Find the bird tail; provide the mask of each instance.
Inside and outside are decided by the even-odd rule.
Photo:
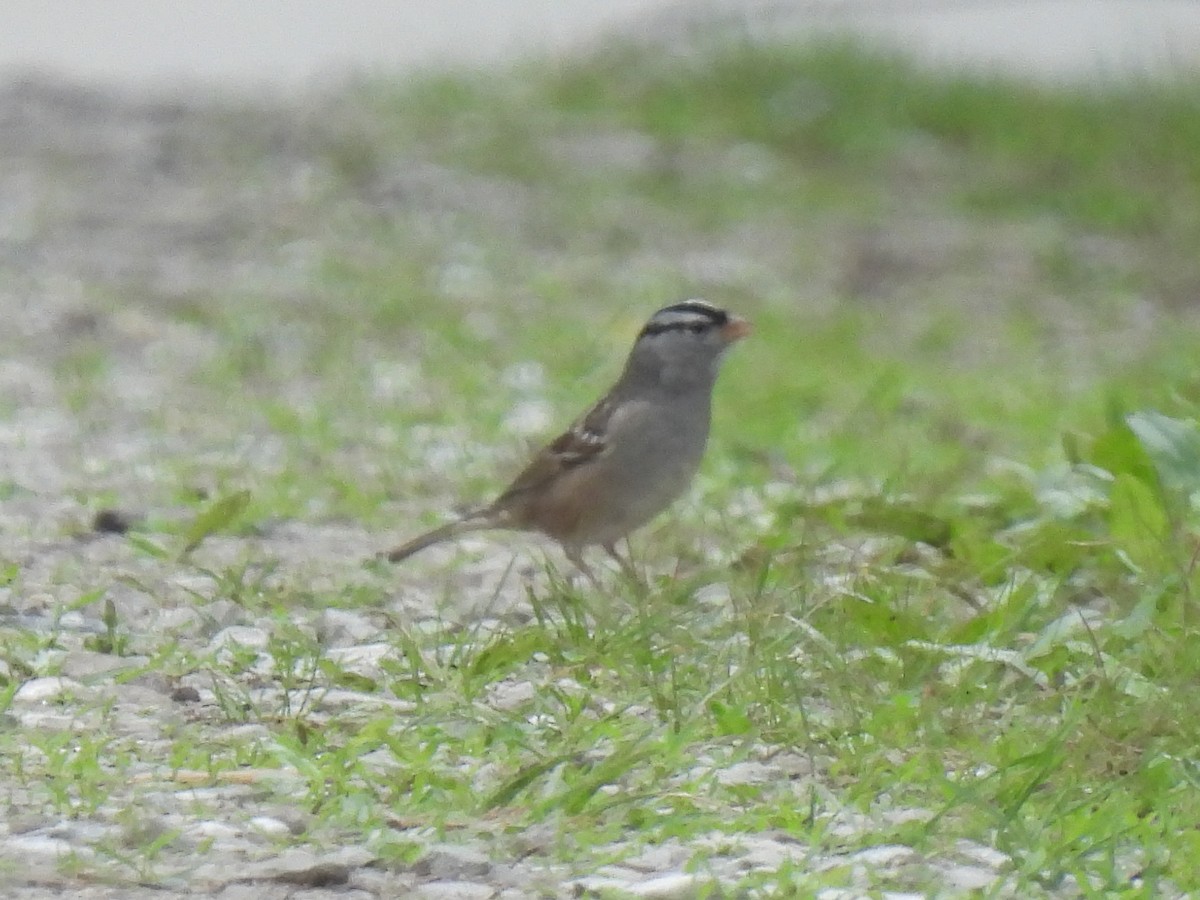
[[[495,527],[495,524],[483,515],[484,511],[480,510],[469,514],[458,520],[448,523],[423,534],[381,555],[385,559],[390,562],[399,562],[434,544],[453,539],[461,534]]]

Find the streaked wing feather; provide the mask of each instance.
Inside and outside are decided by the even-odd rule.
[[[594,406],[566,431],[548,445],[547,450],[556,457],[564,468],[570,468],[587,462],[604,452],[607,447],[606,433],[615,407],[609,399],[605,398]]]
[[[514,480],[493,505],[494,510],[506,506],[516,497],[540,487],[563,471],[580,466],[596,459],[606,452],[608,445],[605,436],[615,405],[606,397],[594,406],[568,429],[548,444]]]

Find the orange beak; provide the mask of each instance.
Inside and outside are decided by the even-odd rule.
[[[745,319],[731,315],[728,321],[721,328],[720,332],[723,339],[728,343],[733,343],[747,336],[752,333],[753,327],[751,323]]]

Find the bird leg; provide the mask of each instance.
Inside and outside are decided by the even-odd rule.
[[[640,584],[642,580],[630,557],[621,555],[616,548],[616,541],[602,544],[604,550],[617,562],[625,576],[632,581]]]
[[[601,585],[593,570],[586,562],[583,557],[580,546],[563,544],[562,548],[567,559],[584,575],[594,588],[600,589]]]

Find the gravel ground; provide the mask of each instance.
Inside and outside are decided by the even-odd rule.
[[[107,533],[122,523],[96,514],[110,497],[143,512],[168,509],[180,463],[235,454],[239,465],[269,469],[279,464],[269,440],[223,418],[212,397],[194,385],[195,372],[215,353],[212,336],[179,312],[186,304],[226,292],[269,301],[307,293],[311,247],[329,245],[328,219],[311,215],[317,201],[308,148],[349,114],[332,100],[274,109],[229,109],[207,101],[157,101],[40,82],[0,88],[0,392],[5,408],[0,424],[0,525],[9,572],[0,593],[3,634],[59,634],[25,672],[0,661],[6,680],[20,684],[0,728],[46,738],[27,753],[79,757],[93,728],[144,748],[124,770],[124,789],[64,818],[31,790],[13,759],[0,777],[8,812],[0,826],[0,896],[156,899],[204,895],[228,898],[413,896],[446,900],[602,895],[683,898],[787,865],[850,871],[850,884],[872,884],[868,872],[934,873],[950,894],[997,887],[1006,856],[990,848],[963,843],[947,858],[929,859],[902,845],[819,857],[784,833],[709,837],[633,850],[616,843],[595,856],[623,862],[581,873],[549,861],[549,836],[532,832],[495,844],[472,838],[458,843],[397,821],[394,828],[420,849],[411,865],[381,865],[365,847],[326,832],[302,804],[298,773],[248,766],[214,780],[188,766],[147,764],[176,728],[206,724],[214,742],[267,730],[264,724],[230,722],[212,678],[190,672],[162,673],[143,656],[98,653],[88,641],[106,630],[101,603],[76,603],[102,583],[123,627],[135,635],[166,635],[196,653],[247,653],[243,691],[272,691],[264,653],[275,626],[228,600],[196,602],[213,593],[213,572],[247,557],[264,561],[264,577],[292,586],[360,585],[384,599],[378,609],[297,611],[297,624],[317,631],[346,670],[368,674],[396,651],[385,639],[393,616],[417,623],[446,616],[433,592],[410,581],[398,592],[360,562],[380,538],[353,524],[287,522],[245,539],[209,539],[186,570]],[[764,746],[718,773],[722,783],[794,785],[798,797],[819,787],[805,758]],[[404,703],[372,693],[337,688],[312,701],[315,718],[352,706],[403,711]],[[72,398],[70,371],[92,352],[110,361],[101,397]],[[241,138],[273,147],[268,170],[231,171],[230,148]],[[170,834],[149,870],[123,857],[122,848],[142,847]],[[497,685],[488,703],[518,704],[534,687],[521,681]],[[834,827],[849,837],[868,833],[879,824],[848,812]],[[466,566],[463,583],[494,583],[496,570]],[[890,809],[888,823],[928,816],[927,811]],[[501,603],[521,616],[523,593],[515,586]],[[825,891],[826,900],[861,894],[852,887]],[[97,766],[115,765],[99,747]]]

